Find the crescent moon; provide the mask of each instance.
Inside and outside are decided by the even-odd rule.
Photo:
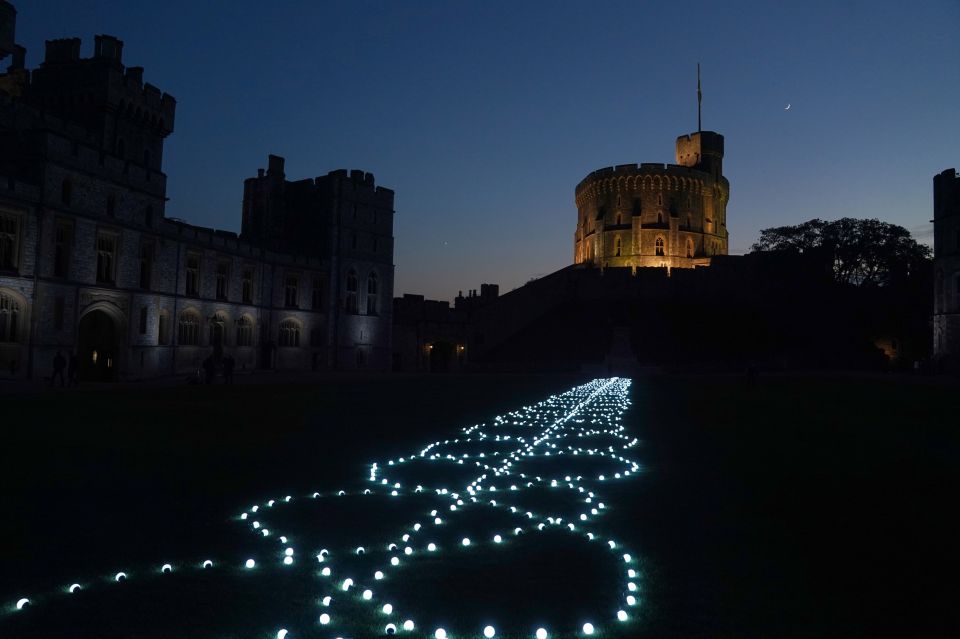
[[[790,110],[792,104],[788,103],[785,108],[784,110]]]

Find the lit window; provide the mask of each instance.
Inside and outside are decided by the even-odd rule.
[[[298,278],[295,276],[288,276],[285,280],[285,306],[289,308],[296,308],[298,305]]]
[[[657,255],[666,255],[663,248],[663,238],[658,236],[656,245],[657,251]]]
[[[21,309],[19,302],[7,294],[0,292],[0,342],[15,342],[19,341],[19,326]]]
[[[196,312],[188,310],[181,313],[179,321],[178,340],[179,344],[185,346],[196,346],[199,342],[199,316]]]
[[[371,272],[368,277],[367,296],[367,315],[376,315],[378,312],[378,278],[376,272]]]
[[[295,347],[299,346],[300,336],[300,326],[294,319],[288,319],[281,322],[279,326],[279,345],[283,347]]]
[[[241,316],[237,322],[237,327],[236,342],[237,346],[252,346],[253,326],[252,320],[247,316]]]
[[[116,235],[111,234],[101,233],[97,239],[97,282],[102,283],[114,283],[115,279],[116,251],[117,239]]]

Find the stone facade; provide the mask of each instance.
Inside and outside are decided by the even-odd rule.
[[[933,177],[934,193],[934,301],[933,327],[934,355],[945,367],[960,371],[960,178],[955,169],[948,169]]]
[[[165,216],[166,176],[162,170],[163,142],[173,130],[176,101],[143,80],[143,68],[122,65],[122,42],[111,36],[97,36],[92,58],[80,58],[80,39],[47,41],[45,61],[34,71],[23,68],[20,54],[0,77],[0,376],[49,377],[57,351],[78,353],[81,376],[91,379],[126,379],[194,373],[207,356],[231,352],[239,369],[389,369],[393,276],[393,191],[375,185],[372,173],[339,170],[314,179],[286,181],[282,158],[270,156],[269,170],[245,182],[242,234],[199,227]]]
[[[729,197],[729,184],[722,174],[724,137],[714,132],[704,131],[679,137],[676,143],[676,165],[654,164],[620,165],[594,171],[576,186],[575,197],[578,214],[574,250],[574,263],[608,267],[645,267],[690,268],[709,264],[712,255],[727,255],[729,238],[726,223],[726,208]]]

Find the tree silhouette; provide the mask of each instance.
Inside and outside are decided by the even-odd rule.
[[[931,259],[931,248],[917,242],[904,227],[874,219],[843,218],[835,221],[813,219],[798,225],[775,227],[761,230],[759,239],[751,248],[751,252],[783,250],[803,252],[812,251],[825,251],[832,257],[833,270],[836,281],[857,286],[886,286],[896,279],[908,276]]]

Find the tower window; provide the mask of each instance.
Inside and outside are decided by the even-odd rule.
[[[622,248],[621,239],[618,235],[615,239],[615,256],[619,257],[621,254]]]
[[[246,316],[242,316],[237,320],[236,327],[236,346],[252,346],[253,324],[250,318]]]
[[[285,347],[295,347],[299,346],[300,330],[299,324],[294,319],[288,319],[281,322],[279,326],[279,345]]]
[[[148,289],[151,287],[152,275],[152,268],[154,260],[154,244],[151,242],[144,242],[140,248],[140,266],[139,285],[141,289]]]
[[[253,273],[252,269],[245,269],[242,273],[242,302],[248,304],[252,303],[253,277]]]
[[[193,311],[188,310],[181,313],[179,321],[178,334],[178,344],[185,346],[196,346],[199,342],[199,316]]]
[[[356,272],[351,269],[347,274],[346,285],[345,309],[347,313],[355,314],[358,313],[357,296],[357,292],[358,284]]]
[[[216,280],[216,298],[222,300],[226,300],[228,296],[229,266],[229,262],[225,261],[221,261],[217,263]]]
[[[114,234],[102,233],[97,237],[97,271],[96,280],[100,283],[114,283],[115,279],[116,250],[117,238]]]
[[[367,315],[377,315],[378,311],[378,278],[376,272],[371,272],[368,277],[367,298]]]
[[[655,243],[655,254],[658,256],[665,256],[665,243],[663,237],[657,237]]]
[[[200,258],[198,254],[187,255],[185,277],[186,277],[185,286],[187,295],[196,296],[199,292],[199,280]]]
[[[17,300],[1,292],[0,293],[0,342],[15,342],[19,341],[20,306]]]
[[[298,305],[298,278],[295,276],[288,276],[285,280],[285,305],[289,308],[296,308]]]

